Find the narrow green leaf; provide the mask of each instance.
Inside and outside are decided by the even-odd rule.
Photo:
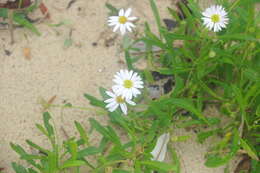
[[[116,145],[121,147],[121,142],[119,137],[116,133],[114,129],[109,126],[107,128],[108,132],[112,138],[113,139],[113,143],[118,144]]]
[[[113,173],[130,173],[132,172],[121,169],[115,169],[114,168]]]
[[[110,11],[109,15],[112,16],[117,16],[119,11],[117,8],[116,8],[111,4],[107,2],[106,4],[105,2],[105,5]]]
[[[252,168],[251,173],[259,173],[260,171],[260,162],[255,160],[252,160],[251,163],[252,166],[250,167]]]
[[[31,173],[37,173],[37,171],[36,171],[32,168],[28,168],[28,172]]]
[[[204,117],[200,111],[200,110],[197,109],[190,100],[178,98],[171,98],[170,101],[171,104],[176,105],[176,106],[184,109],[189,111],[193,113],[200,119],[204,121],[208,124],[209,124],[208,120]]]
[[[27,153],[20,145],[15,145],[17,144],[10,143],[11,148],[17,153],[20,155],[20,158],[25,160],[32,165],[41,170],[41,166],[38,164],[28,156],[30,155],[28,154]]]
[[[109,98],[111,97],[106,94],[107,89],[103,88],[104,87],[99,87],[99,92],[100,94],[103,98],[105,100]]]
[[[167,8],[170,13],[177,22],[180,23],[181,21],[181,20],[176,11],[171,8],[167,7],[169,8]]]
[[[74,41],[70,38],[66,38],[64,41],[64,45],[63,43],[64,47],[64,48],[68,48],[72,46],[73,42]]]
[[[172,155],[172,162],[175,166],[176,164],[176,169],[175,173],[181,173],[181,163],[178,155],[174,148],[171,146],[169,146],[169,149]]]
[[[65,162],[64,163],[61,167],[61,169],[69,168],[78,167],[85,165],[85,162],[80,160],[69,160]]]
[[[247,34],[240,33],[238,34],[233,34],[223,35],[219,36],[219,39],[228,40],[239,40],[252,41],[256,41],[258,40],[254,37]]]
[[[161,27],[161,21],[160,17],[156,4],[154,0],[148,0],[150,1],[150,5],[152,9],[154,17],[155,17],[156,23],[159,31]]]
[[[230,156],[218,157],[220,156],[209,156],[207,159],[205,164],[207,167],[214,168],[218,167],[225,164],[230,160]]]
[[[255,151],[252,147],[248,145],[246,141],[241,138],[240,137],[240,142],[242,147],[252,159],[259,161],[259,159],[256,152]]]
[[[83,149],[77,152],[79,153],[77,155],[78,159],[82,159],[87,156],[92,155],[94,155],[99,153],[102,151],[98,148],[94,147],[90,147]]]
[[[12,162],[12,167],[15,171],[17,173],[28,173],[26,169],[27,168],[25,168],[22,166],[14,162]]]
[[[105,104],[106,105],[103,101],[99,100],[96,98],[88,94],[84,94],[84,97],[90,101],[90,104],[98,107],[105,108]]]
[[[199,142],[202,143],[208,138],[211,136],[215,135],[220,129],[214,129],[216,130],[212,130],[204,132],[200,132],[197,136]]]
[[[22,13],[15,13],[13,17],[13,20],[17,23],[27,28],[33,32],[37,35],[40,36],[41,34],[35,26],[31,23],[22,15],[20,14]]]
[[[154,161],[143,161],[139,163],[141,164],[155,170],[162,171],[176,171],[177,169],[176,165],[172,165],[164,162]]]
[[[39,151],[46,154],[50,152],[50,151],[41,147],[33,142],[29,140],[26,140],[26,143],[33,148],[34,148]]]
[[[49,137],[47,130],[41,125],[40,124],[36,124],[36,126],[40,131],[41,132],[47,137]]]
[[[172,40],[182,40],[195,41],[200,39],[193,36],[183,35],[182,35],[174,33],[166,32],[164,32],[165,37],[167,37],[167,39]]]
[[[49,137],[54,136],[54,130],[52,126],[49,122],[49,121],[51,118],[50,114],[48,112],[44,112],[43,115],[44,125],[48,133],[48,135]]]
[[[89,145],[89,138],[86,131],[85,130],[79,122],[76,121],[74,122],[77,129],[80,134],[81,139],[85,142],[83,143]]]
[[[127,66],[129,70],[133,70],[134,69],[131,57],[130,56],[129,50],[125,50],[125,58],[127,65]]]
[[[164,44],[163,43],[155,34],[148,30],[145,30],[145,34],[147,35],[140,40],[144,42],[148,45],[151,46],[157,46],[163,49],[167,49],[167,46]]]
[[[47,158],[48,163],[47,161],[49,169],[50,170],[54,172],[58,170],[59,169],[58,166],[58,159],[59,157],[57,152],[55,150],[54,152],[50,152],[48,155],[48,160]]]
[[[170,95],[173,97],[175,97],[179,95],[183,89],[184,87],[184,81],[180,76],[176,75],[175,76],[175,87],[172,94]]]
[[[78,146],[76,142],[72,140],[71,139],[68,143],[69,151],[71,155],[71,160],[76,160],[77,158],[77,156]]]
[[[200,81],[199,83],[200,85],[205,91],[216,99],[224,101],[223,100],[225,99],[223,98],[216,93],[205,84],[204,82]]]
[[[109,133],[106,128],[102,126],[99,122],[92,118],[89,119],[89,120],[92,127],[94,128],[101,134],[105,137],[106,137],[111,140],[111,135],[110,137]]]

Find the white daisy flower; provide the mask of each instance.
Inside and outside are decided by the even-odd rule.
[[[119,12],[118,16],[110,16],[108,21],[109,25],[108,23],[109,26],[114,26],[113,32],[116,32],[119,28],[121,33],[123,36],[126,32],[127,31],[132,32],[132,28],[133,28],[136,26],[131,22],[137,19],[137,17],[130,17],[130,16],[132,9],[130,8],[128,8],[125,12],[124,9],[120,9]]]
[[[120,95],[114,92],[106,91],[106,94],[112,98],[110,98],[108,99],[103,102],[107,103],[106,108],[109,108],[107,109],[111,112],[115,111],[120,105],[120,107],[122,111],[126,116],[127,112],[127,106],[126,102],[127,103],[134,106],[135,105],[137,105],[134,102],[129,99],[126,99],[124,98]]]
[[[143,84],[144,84],[141,78],[136,72],[125,70],[120,70],[120,71],[115,74],[117,75],[114,75],[114,79],[113,80],[116,84],[112,87],[115,92],[127,99],[132,99],[132,97],[135,97],[141,93],[139,89],[143,88]]]
[[[202,13],[203,17],[202,16],[203,23],[207,28],[214,31],[215,32],[221,31],[223,27],[224,29],[228,23],[229,20],[227,16],[227,13],[223,7],[219,5],[214,5],[208,8]]]

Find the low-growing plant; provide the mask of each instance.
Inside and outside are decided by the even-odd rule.
[[[212,145],[211,151],[207,155],[206,166],[211,167],[216,167],[226,164],[239,153],[246,153],[252,160],[252,165],[258,165],[257,171],[259,170],[260,138],[259,134],[260,130],[260,119],[259,115],[260,105],[260,30],[259,26],[260,12],[256,10],[256,1],[250,0],[243,1],[237,0],[233,2],[225,1],[215,1],[220,5],[224,6],[228,13],[229,23],[224,31],[214,33],[206,29],[201,20],[202,16],[200,7],[193,0],[189,0],[187,4],[181,3],[179,4],[182,15],[180,15],[170,8],[168,9],[174,20],[178,21],[178,26],[170,31],[162,25],[158,11],[153,1],[151,0],[151,4],[159,31],[159,37],[151,31],[148,24],[146,26],[145,35],[141,40],[146,43],[147,50],[144,56],[147,60],[149,65],[149,70],[156,71],[165,75],[172,75],[175,80],[175,87],[171,92],[157,100],[152,102],[151,115],[154,114],[157,118],[161,117],[170,116],[169,119],[175,119],[181,115],[180,113],[182,109],[189,111],[189,116],[193,119],[186,122],[180,126],[205,125],[211,126],[213,129],[207,131],[203,131],[198,134],[198,141],[203,142],[209,137],[215,135],[219,135],[222,139],[216,144]],[[215,118],[202,115],[204,111],[208,106],[213,106],[217,107],[222,115],[230,119],[226,122],[221,122],[222,117]],[[153,52],[153,46],[159,47],[161,49],[160,53]],[[147,79],[151,76],[147,73]],[[169,120],[169,125],[172,126]]]
[[[146,82],[142,95],[137,96],[133,95],[136,106],[127,109],[119,104],[128,102],[121,95],[117,95],[117,107],[111,99],[111,93],[103,88],[99,88],[102,100],[85,93],[85,98],[89,100],[91,105],[105,110],[108,108],[109,125],[103,125],[91,117],[89,120],[91,128],[88,132],[80,123],[75,122],[80,138],[72,137],[59,144],[53,126],[49,123],[50,117],[49,113],[44,113],[44,126],[37,125],[38,129],[49,139],[52,149],[45,149],[30,141],[26,142],[32,147],[39,151],[39,154],[29,154],[19,145],[11,144],[12,148],[20,155],[22,160],[26,160],[31,166],[26,168],[16,163],[11,164],[17,173],[27,173],[42,172],[46,173],[61,172],[80,172],[80,167],[85,166],[89,168],[89,172],[112,173],[121,173],[134,172],[139,173],[156,171],[161,172],[181,172],[179,160],[171,144],[173,142],[188,140],[189,136],[172,136],[175,128],[183,128],[190,127],[200,129],[200,127],[209,127],[208,130],[200,130],[197,141],[202,143],[211,136],[219,137],[219,142],[212,144],[209,152],[205,153],[206,159],[205,165],[209,167],[216,167],[228,164],[230,160],[241,154],[245,154],[251,158],[251,173],[259,173],[260,166],[259,162],[260,152],[260,68],[260,30],[259,25],[260,13],[255,10],[256,0],[236,0],[232,2],[225,0],[216,0],[217,4],[226,9],[228,22],[220,28],[211,27],[204,22],[202,11],[195,0],[188,0],[188,3],[178,3],[179,11],[168,8],[169,12],[177,24],[173,29],[163,25],[154,0],[149,0],[153,11],[159,33],[155,34],[146,22],[144,34],[140,39],[133,40],[126,35],[124,36],[123,47],[127,64],[129,71],[124,71],[117,73],[116,82],[120,81],[123,74],[138,77],[131,70],[137,71]],[[170,85],[172,89],[160,97],[154,100],[149,97],[149,89],[145,87],[155,82],[154,71],[163,76],[169,76],[175,80]],[[166,136],[162,148],[167,149],[167,142],[169,141],[168,150],[171,154],[169,163],[163,162],[153,155],[162,136]],[[93,145],[89,139],[94,129],[101,135],[99,145]],[[212,117],[205,114],[205,110],[210,107],[216,107],[221,115]],[[134,65],[141,60],[146,60],[148,67],[144,70],[139,70]],[[113,15],[121,11],[111,5],[107,4]],[[145,50],[136,47],[137,42],[145,43]],[[113,17],[108,23],[117,27],[118,23]],[[64,105],[63,108],[73,108],[73,105]],[[164,160],[165,152],[158,152]],[[119,136],[118,131],[124,135],[124,140]],[[124,34],[129,29],[126,25],[126,30],[120,30]],[[119,20],[125,25],[126,18]],[[49,104],[48,108],[58,106]],[[138,81],[140,85],[139,90],[143,83]],[[170,139],[166,140],[169,133]],[[212,32],[211,29],[219,32]],[[126,88],[130,87],[129,82]],[[212,19],[217,20],[216,16]],[[116,108],[120,107],[122,111]]]
[[[179,169],[175,164],[171,165],[166,163],[150,160],[151,154],[147,151],[151,150],[151,146],[149,142],[151,142],[156,134],[156,130],[154,129],[149,131],[143,126],[138,125],[136,121],[126,118],[118,111],[109,114],[112,122],[115,124],[120,125],[122,131],[128,136],[128,140],[123,143],[113,127],[108,125],[108,126],[101,125],[99,122],[92,118],[89,119],[92,130],[96,130],[101,136],[99,144],[96,146],[91,145],[89,138],[89,134],[80,123],[75,122],[75,126],[79,133],[79,138],[72,137],[72,138],[65,140],[60,144],[58,143],[59,139],[55,134],[54,126],[50,124],[51,115],[47,112],[43,113],[44,126],[37,124],[36,126],[40,131],[43,134],[49,139],[51,148],[44,148],[29,140],[25,141],[29,146],[39,153],[32,154],[27,152],[19,145],[11,143],[11,147],[20,155],[20,159],[24,160],[31,165],[27,168],[14,162],[13,161],[12,166],[17,173],[33,173],[38,172],[47,173],[70,172],[80,172],[80,167],[84,166],[89,168],[89,172],[110,172],[121,173],[134,172],[134,171],[141,172],[155,170],[165,172]],[[100,106],[105,104],[101,101],[91,98],[92,102]],[[97,159],[95,161],[87,158],[91,156]],[[156,122],[153,127],[158,126]],[[147,150],[144,149],[148,146]]]
[[[7,22],[4,22],[0,24],[7,25],[8,25],[8,29],[10,30],[11,34],[11,43],[15,43],[14,42],[13,34],[14,26],[21,26],[26,28],[30,30],[35,33],[35,34],[40,35],[40,33],[29,18],[26,16],[31,12],[38,8],[39,5],[38,0],[36,0],[33,2],[30,0],[16,0],[14,1],[8,1],[5,3],[4,4],[0,3],[0,17],[4,19],[7,19]]]

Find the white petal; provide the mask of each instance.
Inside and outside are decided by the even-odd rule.
[[[130,74],[130,78],[129,79],[133,78],[132,77],[134,72],[132,70],[128,73]]]
[[[155,147],[151,153],[153,156],[152,160],[160,161],[160,162],[164,161],[167,151],[167,145],[169,141],[170,137],[170,134],[169,133],[165,133],[159,137],[156,143]]]
[[[122,35],[124,35],[126,33],[126,29],[124,25],[121,24],[120,29]]]
[[[141,94],[140,90],[139,90],[135,88],[133,88],[133,93],[134,95],[138,95]]]
[[[109,19],[108,21],[109,23],[114,22],[118,22],[118,19]]]
[[[125,79],[125,73],[123,69],[122,68],[119,72],[120,77],[121,79]]]
[[[123,94],[122,93],[123,87],[120,85],[113,85],[112,88],[113,92],[118,96]]]
[[[104,101],[106,103],[110,103],[115,101],[115,98],[111,98]]]
[[[127,17],[128,21],[133,21],[137,19],[137,17],[128,17],[128,19]]]
[[[126,116],[127,112],[127,107],[125,103],[121,104],[120,103],[120,107],[122,111]]]
[[[124,9],[120,9],[119,14],[119,16],[124,16]]]
[[[116,110],[118,108],[119,104],[114,105],[113,107],[109,108],[109,111],[112,112]]]
[[[106,108],[111,108],[115,106],[115,105],[119,105],[118,104],[115,100],[114,102],[110,102],[110,103],[106,105]]]
[[[131,90],[127,89],[124,89],[123,94],[122,92],[122,96],[126,99],[132,99],[132,94]]]
[[[107,25],[112,26],[119,24],[116,22],[112,22]]]
[[[118,75],[114,75],[114,79],[116,79],[118,81],[122,81],[122,78]]]
[[[132,9],[130,8],[128,8],[125,13],[125,17],[129,17],[132,11]]]
[[[114,27],[113,32],[116,32],[120,26],[120,24],[118,24]]]
[[[135,28],[135,25],[133,23],[129,22],[128,21],[128,25],[133,28]]]
[[[126,29],[128,32],[132,32],[132,30],[130,26],[126,23],[125,27],[126,25]]]
[[[118,21],[118,18],[120,17],[116,16],[111,16],[110,15],[109,20],[116,21]]]
[[[115,97],[117,96],[113,93],[109,91],[106,91],[106,94],[111,97]]]
[[[123,72],[123,74],[124,78],[122,79],[129,79],[128,70],[124,69],[126,70],[122,70]]]
[[[126,102],[131,105],[134,106],[136,105],[136,103],[130,100],[126,99]]]
[[[211,22],[207,25],[209,25],[209,29],[212,30],[214,28],[214,24],[215,23]]]
[[[202,15],[206,17],[210,17],[212,15],[207,14],[209,13],[203,12]]]
[[[138,75],[136,72],[134,72],[131,78],[131,79],[135,80]]]
[[[122,85],[123,83],[123,81],[119,79],[113,79],[113,83],[114,82],[119,85]]]

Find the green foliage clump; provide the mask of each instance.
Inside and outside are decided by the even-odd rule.
[[[13,24],[17,24],[26,28],[30,30],[36,34],[39,35],[41,35],[37,28],[34,25],[26,16],[27,16],[27,14],[33,11],[38,8],[38,2],[37,0],[28,7],[21,9],[14,9],[12,10],[13,12],[11,20],[15,23]],[[9,17],[11,17],[7,14],[10,13],[10,9],[6,8],[0,8],[0,17],[7,19]],[[21,3],[22,1],[22,0],[18,2]],[[4,23],[2,24],[6,24],[8,23]]]
[[[11,164],[17,173],[29,173],[40,172],[44,173],[65,172],[79,172],[81,166],[86,166],[94,173],[128,173],[132,172],[141,173],[156,170],[160,172],[180,172],[180,165],[174,149],[169,145],[172,163],[153,161],[150,153],[154,148],[156,140],[161,133],[172,132],[174,128],[193,127],[191,128],[210,127],[210,130],[198,132],[198,141],[202,143],[211,136],[220,136],[220,141],[212,145],[210,152],[206,154],[206,160],[205,165],[209,167],[217,167],[226,164],[241,152],[245,153],[251,158],[252,166],[251,171],[254,173],[259,172],[260,166],[259,162],[260,152],[260,82],[260,30],[259,26],[260,12],[255,12],[255,2],[251,0],[242,1],[237,0],[232,3],[224,0],[218,2],[227,9],[230,22],[225,30],[214,34],[203,27],[201,20],[201,8],[192,0],[188,0],[188,5],[180,4],[184,19],[180,18],[176,11],[170,8],[169,12],[178,23],[177,27],[169,31],[162,23],[154,0],[149,0],[153,11],[159,34],[154,34],[146,23],[143,37],[132,42],[130,38],[125,37],[123,46],[126,60],[129,69],[135,69],[135,63],[142,59],[147,60],[148,68],[141,72],[147,83],[153,83],[152,71],[156,71],[161,74],[173,76],[175,83],[174,88],[168,93],[155,100],[149,99],[146,92],[135,101],[143,100],[145,104],[138,104],[136,109],[132,109],[126,117],[120,111],[108,112],[110,124],[105,126],[94,119],[89,119],[92,131],[87,132],[79,122],[74,123],[80,135],[79,139],[73,137],[58,145],[54,131],[54,127],[49,123],[50,117],[49,113],[44,113],[44,126],[37,125],[38,129],[49,139],[52,149],[45,149],[27,139],[27,144],[41,152],[35,155],[27,153],[20,145],[11,144],[12,148],[20,155],[22,160],[26,160],[32,167],[26,168],[16,163]],[[87,94],[85,96],[93,106],[105,109],[104,99],[108,97],[104,89],[100,87],[101,100]],[[216,106],[221,114],[221,117],[211,117],[204,114],[206,107]],[[98,146],[92,146],[88,137],[93,130],[97,131],[101,136]],[[146,46],[144,53],[132,47],[138,41],[144,42]],[[189,140],[187,136],[172,138],[171,142],[182,140]],[[118,130],[128,138],[122,140],[117,132]],[[131,51],[137,51],[141,56],[132,56]],[[183,110],[189,113],[187,118],[182,115]],[[152,47],[158,47],[161,51],[155,52]],[[116,11],[115,7],[108,5],[111,10]],[[91,161],[90,157],[95,158],[95,162]],[[221,121],[225,118],[226,122]]]

